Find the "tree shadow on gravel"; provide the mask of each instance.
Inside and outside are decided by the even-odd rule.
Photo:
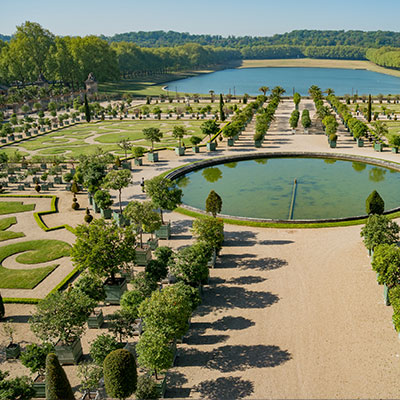
[[[241,277],[233,278],[226,283],[241,285],[246,285],[260,283],[265,281],[267,279],[257,276],[243,276]]]
[[[254,383],[248,380],[243,380],[239,377],[221,377],[214,380],[207,380],[202,382],[195,387],[196,391],[200,394],[201,398],[213,400],[224,400],[241,399],[250,396],[254,391]]]
[[[295,242],[291,240],[264,240],[259,242],[258,243],[258,244],[263,245],[282,245],[291,244]]]
[[[238,317],[226,316],[214,322],[191,322],[190,332],[198,336],[203,333],[208,329],[211,329],[219,331],[238,330],[243,330],[255,325],[256,324],[252,321],[243,317]]]
[[[188,388],[181,387],[188,382],[184,374],[179,372],[170,370],[167,374],[167,388],[165,398],[185,398],[189,397],[191,390],[192,389]]]
[[[259,291],[250,291],[240,287],[231,287],[220,286],[213,288],[208,288],[207,293],[202,304],[196,309],[196,314],[201,315],[206,315],[214,311],[219,310],[236,308],[245,309],[249,308],[252,309],[262,309],[270,306],[279,301],[279,297],[276,295],[269,292]]]
[[[250,368],[272,368],[280,365],[288,361],[292,358],[290,353],[286,350],[282,350],[279,346],[271,345],[254,345],[250,346],[244,345],[225,345],[209,351],[202,351],[192,348],[183,348],[179,358],[179,366],[185,367],[194,366],[199,366],[213,370],[217,370],[223,373],[238,371],[244,371]]]
[[[224,232],[224,241],[223,246],[226,247],[246,247],[255,245],[257,243],[256,239],[256,235],[254,232],[248,231],[236,231],[232,232]]]
[[[211,345],[226,342],[227,339],[229,339],[229,335],[201,335],[201,331],[193,330],[191,328],[189,336],[184,337],[184,341],[186,344],[193,345]]]
[[[180,234],[186,233],[190,233],[190,229],[192,228],[192,221],[190,220],[180,220],[178,221],[174,221],[172,225],[171,229],[173,236],[182,235]],[[190,235],[190,239],[192,237],[191,233]]]
[[[262,271],[274,270],[282,267],[288,265],[287,261],[283,259],[272,257],[258,258],[253,254],[246,253],[244,254],[233,254],[223,255],[220,259],[219,263],[218,268],[233,268],[250,269],[254,269]]]

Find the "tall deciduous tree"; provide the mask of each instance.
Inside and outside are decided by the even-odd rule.
[[[101,277],[111,277],[111,281],[115,281],[115,275],[124,264],[134,262],[135,258],[135,236],[131,228],[121,228],[117,226],[115,222],[109,223],[102,219],[98,219],[93,221],[90,225],[79,225],[75,230],[76,240],[71,252],[73,262],[83,270],[88,269],[93,273]]]
[[[163,209],[171,211],[177,207],[181,203],[182,195],[182,190],[176,187],[175,183],[168,179],[164,179],[161,177],[155,177],[145,182],[145,190],[147,195],[151,198],[154,205],[160,209],[161,220],[163,225],[163,215],[162,211]]]
[[[209,136],[209,137],[211,141],[212,136],[213,136],[218,132],[220,127],[215,120],[206,120],[200,127],[201,129],[203,134]]]
[[[130,170],[123,169],[125,170],[114,170],[109,172],[106,176],[103,183],[103,187],[119,191],[119,201],[120,213],[122,213],[122,203],[121,199],[122,193],[122,189],[128,187],[132,183],[131,174]]]

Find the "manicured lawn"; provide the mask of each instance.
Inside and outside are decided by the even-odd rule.
[[[17,262],[25,264],[36,264],[51,261],[65,256],[69,256],[70,252],[70,244],[56,240],[36,240],[7,245],[0,248],[0,264],[6,258],[12,255],[20,253],[16,260]],[[0,265],[0,288],[28,289],[32,289],[59,265],[50,265],[52,266],[30,269],[7,269]]]
[[[19,202],[11,201],[13,202],[4,201],[0,201],[0,215],[16,213],[28,211],[31,211],[35,209],[35,204],[23,204],[23,202]]]
[[[25,236],[25,234],[21,232],[19,232],[7,231],[8,228],[13,225],[17,223],[16,217],[8,217],[10,218],[5,218],[0,220],[0,241],[3,241],[16,238],[23,237]]]

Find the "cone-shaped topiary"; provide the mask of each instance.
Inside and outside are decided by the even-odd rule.
[[[0,295],[0,319],[2,319],[3,318],[5,314],[5,310],[3,300],[1,294]]]
[[[120,399],[125,399],[131,395],[136,390],[137,384],[137,376],[136,363],[134,357],[128,350],[122,349],[118,349],[108,354],[104,361],[103,367],[105,388],[108,396]]]
[[[368,197],[366,200],[366,211],[368,215],[373,214],[377,214],[382,215],[384,211],[384,201],[377,191],[375,189]]]
[[[67,377],[57,358],[56,354],[52,353],[49,353],[46,358],[46,400],[75,400],[73,392]]]
[[[213,190],[211,190],[206,200],[206,212],[210,212],[213,216],[215,218],[217,214],[221,212],[222,206],[222,200],[220,196]]]

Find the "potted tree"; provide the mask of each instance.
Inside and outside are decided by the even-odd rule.
[[[142,166],[143,162],[142,158],[144,154],[144,150],[146,150],[142,147],[138,146],[132,148],[132,153],[135,159],[134,160],[134,164],[137,166]]]
[[[207,136],[209,136],[209,140],[207,143],[207,150],[210,151],[215,151],[216,149],[216,142],[212,142],[212,137],[217,133],[218,133],[220,127],[215,120],[208,120],[203,123],[202,122],[201,129],[203,134]]]
[[[154,206],[160,209],[161,222],[162,224],[160,228],[155,232],[157,237],[161,239],[170,239],[170,223],[164,225],[162,209],[171,211],[177,207],[181,202],[182,194],[182,190],[176,187],[175,183],[168,179],[163,179],[160,175],[145,182],[145,189],[146,193],[152,200]]]
[[[2,331],[3,335],[9,339],[9,343],[5,349],[6,357],[6,359],[17,359],[21,353],[21,349],[19,344],[18,343],[14,343],[14,338],[15,328],[12,323],[12,321],[8,321],[3,323],[1,329],[2,327]]]
[[[183,137],[187,134],[186,130],[184,126],[178,125],[180,126],[175,126],[174,125],[172,134],[175,139],[178,139],[178,147],[175,148],[175,153],[179,156],[183,156],[185,153],[185,147],[182,147],[182,141]]]
[[[152,162],[157,162],[158,160],[158,154],[157,152],[153,152],[154,148],[154,142],[160,142],[163,135],[159,128],[151,127],[149,128],[144,128],[142,132],[143,132],[144,137],[151,142],[151,149],[149,153],[148,151],[148,160]]]
[[[45,370],[47,354],[54,352],[54,346],[50,343],[42,343],[41,345],[35,344],[29,344],[22,353],[20,358],[22,363],[25,367],[29,368],[32,374],[36,374],[38,375],[34,378],[33,385],[35,392],[35,397],[40,398],[45,398],[46,396]]]
[[[332,148],[336,148],[337,139],[337,135],[335,133],[331,133],[333,134],[330,134],[329,139],[330,147]]]
[[[111,205],[113,204],[113,200],[111,198],[109,191],[100,189],[98,190],[97,190],[94,196],[94,201],[95,203],[100,209],[101,216],[105,219],[111,219],[112,215]]]
[[[84,392],[84,393],[80,400],[90,400],[88,399],[96,400],[100,399],[100,393],[98,389],[100,385],[100,380],[103,375],[103,371],[101,367],[93,363],[84,362],[78,366],[77,374],[80,379],[81,383],[81,388]]]
[[[61,364],[77,364],[82,355],[82,347],[80,338],[85,330],[85,325],[88,317],[96,306],[96,302],[88,296],[77,290],[72,289],[67,291],[52,293],[39,303],[38,303],[36,311],[32,316],[30,320],[31,329],[39,339],[51,343],[55,346],[55,350]]]
[[[400,146],[400,135],[396,134],[392,134],[389,139],[389,143],[392,147],[392,152],[394,153],[398,153],[398,150]]]
[[[238,135],[239,131],[239,130],[236,124],[234,123],[230,123],[224,127],[223,130],[223,136],[227,138],[228,140],[228,146],[234,146],[234,137]]]
[[[88,268],[91,273],[97,276],[106,278],[103,284],[106,294],[106,302],[112,304],[119,304],[120,298],[127,288],[126,278],[117,278],[116,275],[123,266],[135,262],[135,236],[131,228],[119,228],[114,221],[108,223],[103,219],[93,220],[89,225],[80,225],[75,229],[76,240],[71,252],[73,262],[83,270]]]
[[[136,232],[139,236],[139,244],[136,249],[135,261],[137,265],[147,266],[149,260],[151,260],[151,249],[149,245],[143,243],[143,232],[147,226],[154,230],[153,231],[161,226],[161,219],[159,214],[153,210],[154,206],[151,201],[144,202],[132,201],[126,207],[123,214],[129,219]]]
[[[191,136],[190,139],[190,141],[192,145],[192,149],[194,153],[199,153],[199,149],[200,151],[198,144],[200,144],[202,140],[200,137],[196,136]]]

